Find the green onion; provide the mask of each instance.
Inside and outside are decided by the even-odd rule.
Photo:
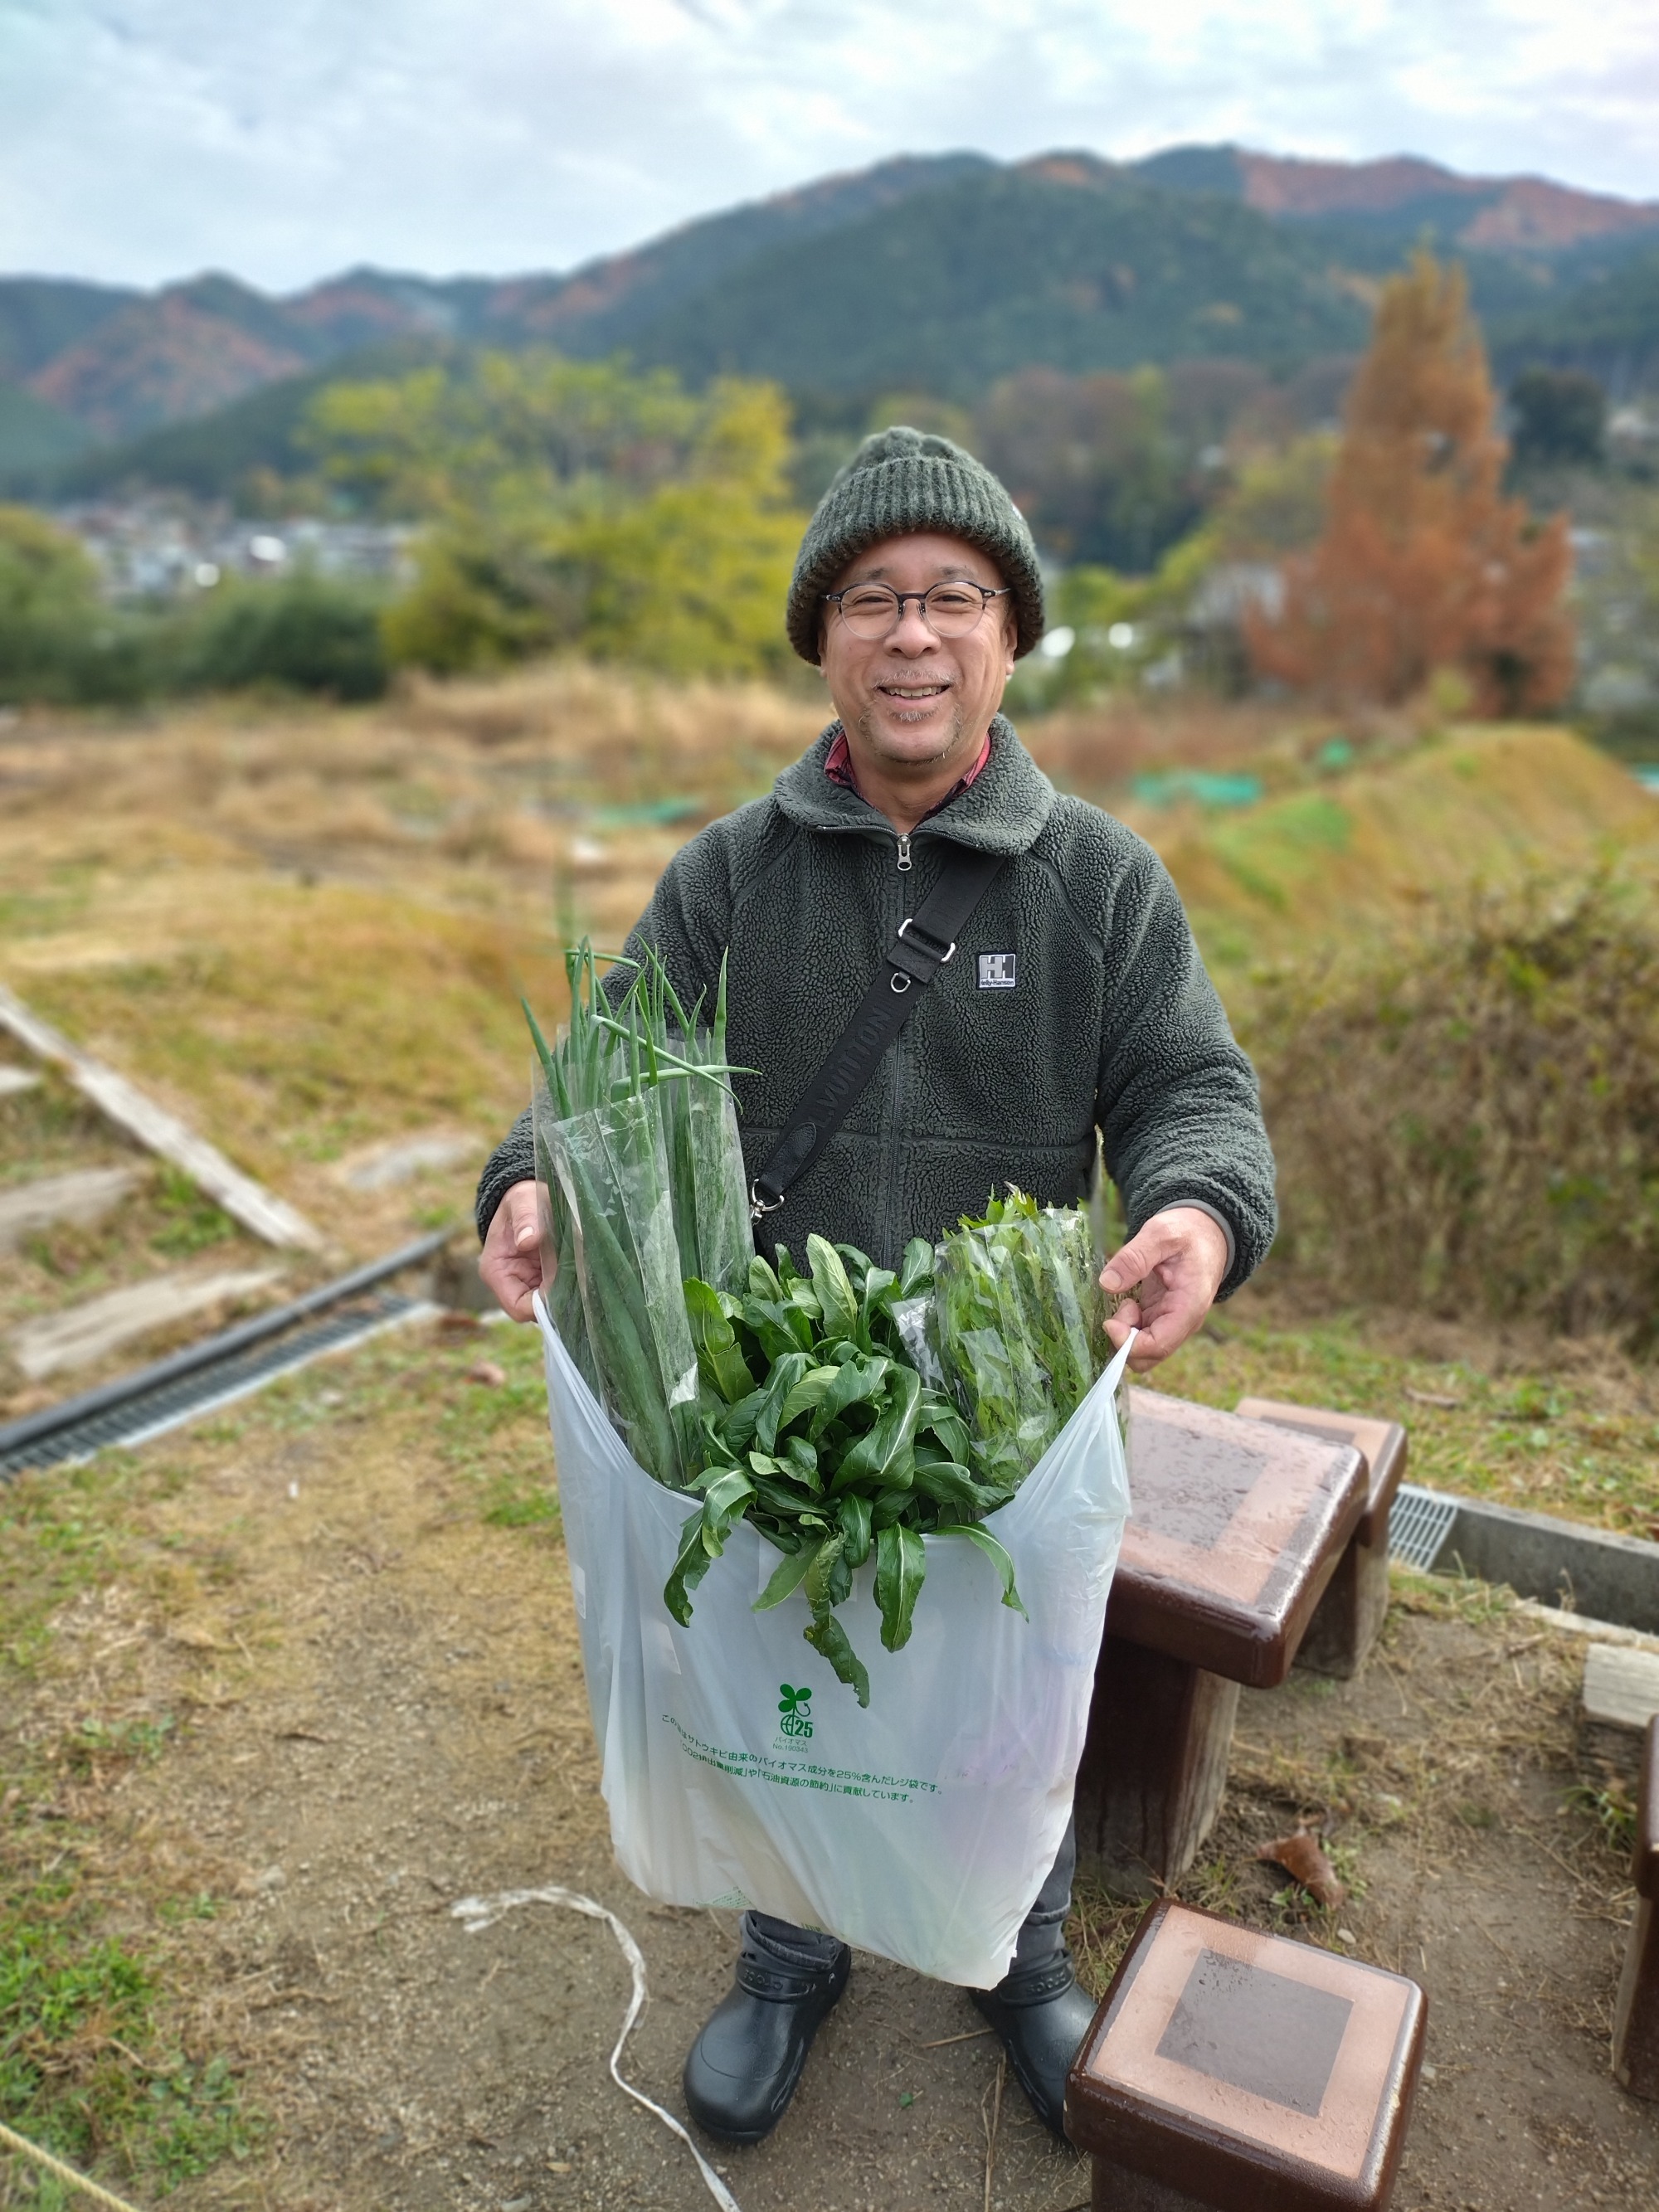
[[[545,1190],[553,1273],[547,1297],[552,1322],[639,1463],[664,1484],[682,1488],[696,1466],[686,1449],[695,1439],[698,1356],[683,1296],[688,1249],[719,1288],[743,1281],[750,1254],[742,1158],[724,1053],[724,973],[712,1031],[681,1005],[655,955],[621,964],[628,977],[611,1000],[599,984],[598,957],[586,940],[565,956],[572,1004],[569,1025],[551,1048],[526,1006],[540,1066],[535,1114],[537,1170]]]

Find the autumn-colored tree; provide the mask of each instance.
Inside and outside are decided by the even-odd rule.
[[[1540,523],[1501,489],[1507,449],[1494,428],[1494,400],[1483,346],[1468,310],[1463,274],[1419,253],[1410,270],[1384,286],[1370,349],[1354,379],[1328,495],[1323,534],[1309,553],[1285,561],[1284,603],[1275,614],[1259,607],[1246,618],[1246,642],[1259,672],[1334,701],[1399,702],[1419,691],[1437,672],[1455,670],[1467,680],[1477,714],[1505,716],[1547,708],[1563,697],[1573,678],[1573,631],[1562,599],[1571,559],[1564,518]]]

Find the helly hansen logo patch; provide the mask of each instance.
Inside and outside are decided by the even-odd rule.
[[[1017,983],[1017,955],[1012,951],[984,952],[978,956],[978,985],[981,989],[1014,989]]]

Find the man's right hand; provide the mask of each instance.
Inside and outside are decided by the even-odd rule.
[[[509,1316],[518,1322],[532,1320],[532,1299],[535,1291],[543,1286],[538,1189],[534,1180],[526,1180],[510,1186],[499,1202],[485,1238],[478,1262],[479,1275]]]

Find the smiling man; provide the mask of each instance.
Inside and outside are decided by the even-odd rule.
[[[785,619],[795,651],[822,667],[838,717],[766,797],[710,825],[674,857],[629,944],[654,945],[685,1002],[713,991],[728,957],[728,1056],[755,1073],[737,1079],[746,1165],[757,1182],[758,1244],[800,1249],[810,1230],[895,1266],[910,1237],[933,1238],[1009,1181],[1050,1204],[1073,1204],[1090,1188],[1099,1143],[1134,1232],[1102,1275],[1109,1291],[1129,1294],[1109,1326],[1115,1341],[1140,1328],[1132,1362],[1145,1370],[1175,1350],[1257,1265],[1273,1235],[1273,1166],[1249,1064],[1233,1041],[1167,872],[1146,844],[1102,811],[1054,791],[998,709],[1014,664],[1042,635],[1042,583],[1030,534],[1000,482],[950,441],[896,427],[868,439],[819,502],[798,556]],[[684,2085],[696,2120],[729,2142],[758,2142],[787,2109],[816,2031],[846,1987],[851,1954],[832,1936],[748,1912],[735,1984],[692,2045]],[[1071,1836],[1040,1887],[1005,1981],[975,1996],[1040,2118],[1060,2132],[1065,2071],[1091,2015],[1064,1942],[1074,1855]],[[902,1027],[857,1085],[833,1134],[781,1170],[806,1096],[924,903],[964,871],[975,876],[974,900],[943,962],[923,962]],[[482,1273],[509,1312],[527,1320],[541,1268],[528,1116],[488,1164],[477,1195]]]

